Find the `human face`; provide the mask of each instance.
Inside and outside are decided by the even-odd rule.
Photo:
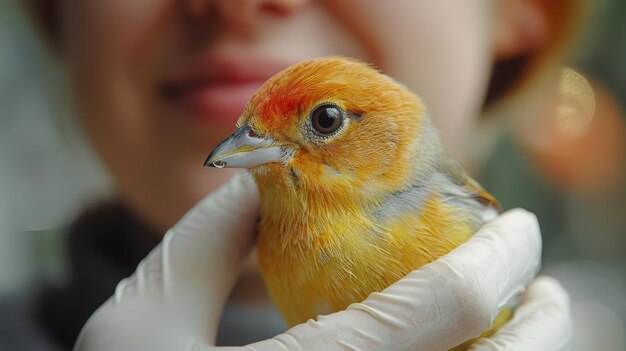
[[[123,197],[144,218],[157,229],[163,230],[170,226],[197,201],[223,183],[232,174],[227,171],[203,168],[202,163],[208,151],[233,130],[235,122],[247,99],[265,79],[290,64],[320,56],[343,55],[374,63],[386,73],[397,78],[423,98],[449,149],[461,157],[484,93],[491,61],[490,27],[493,19],[492,1],[435,0],[386,2],[375,0],[310,1],[304,0],[149,0],[137,1],[65,0],[63,8],[64,36],[67,62],[72,74],[80,121],[88,137],[112,174]]]

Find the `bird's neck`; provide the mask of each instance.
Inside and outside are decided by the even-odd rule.
[[[269,218],[290,217],[297,217],[309,223],[328,220],[328,217],[335,217],[343,213],[353,215],[363,210],[364,206],[367,202],[367,192],[363,188],[348,181],[332,182],[325,182],[314,179],[306,179],[302,177],[294,181],[291,175],[276,174],[266,177],[256,177],[256,181],[259,187],[261,198],[263,214]]]
[[[255,175],[261,198],[261,216],[259,246],[264,242],[271,243],[272,248],[287,247],[297,247],[299,250],[290,250],[284,251],[294,254],[301,250],[314,250],[316,245],[322,242],[321,238],[333,228],[355,231],[359,228],[366,229],[372,223],[365,223],[368,204],[365,190],[356,186],[349,181],[326,183],[302,177],[295,183],[292,175],[288,173],[277,172],[269,176]]]
[[[273,172],[269,174],[256,174],[255,178],[259,188],[261,199],[261,215],[259,249],[279,250],[281,254],[294,255],[294,258],[301,258],[303,252],[320,250],[320,245],[340,246],[340,242],[357,242],[360,236],[379,227],[374,214],[394,192],[401,192],[410,187],[410,184],[397,184],[393,187],[381,187],[380,183],[391,183],[387,181],[375,180],[360,182],[346,175],[336,175],[340,178],[331,182],[325,182],[317,178],[301,176],[296,182],[290,172]],[[406,175],[404,182],[411,182],[414,175]],[[325,237],[331,232],[335,234],[330,238]],[[293,249],[283,250],[288,247]]]

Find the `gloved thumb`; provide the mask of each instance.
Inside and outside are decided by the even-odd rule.
[[[161,246],[163,258],[157,259],[164,264],[162,268],[164,282],[163,287],[165,293],[207,300],[215,307],[210,309],[219,314],[238,276],[242,262],[250,251],[253,241],[256,221],[259,211],[258,190],[248,173],[239,172],[230,181],[214,193],[208,196],[188,212],[165,236]]]
[[[196,205],[173,227],[168,231],[163,240],[140,264],[133,275],[119,283],[113,296],[89,320],[80,335],[75,349],[80,350],[116,349],[116,345],[129,349],[180,349],[187,347],[189,342],[201,342],[209,345],[213,344],[223,306],[236,280],[243,261],[252,247],[255,225],[259,207],[258,190],[247,174],[238,173],[229,182]]]

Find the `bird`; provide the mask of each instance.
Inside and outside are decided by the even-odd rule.
[[[221,168],[246,168],[258,186],[261,206],[257,240],[258,264],[269,293],[289,326],[345,309],[352,303],[364,301],[370,293],[381,291],[414,270],[446,254],[469,239],[483,224],[497,216],[500,206],[497,200],[469,175],[461,165],[445,151],[439,133],[433,124],[423,101],[406,87],[371,65],[352,58],[334,56],[309,60],[289,67],[269,79],[252,95],[237,122],[235,132],[216,147],[205,161],[205,166]],[[510,314],[504,311],[498,319],[506,320]]]

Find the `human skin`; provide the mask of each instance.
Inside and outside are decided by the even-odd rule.
[[[142,1],[65,0],[61,3],[63,57],[72,76],[79,120],[86,134],[110,172],[121,196],[143,218],[160,233],[172,226],[193,204],[225,182],[233,173],[203,168],[202,163],[208,151],[231,132],[246,99],[265,78],[288,65],[311,58],[330,55],[344,55],[370,62],[405,84],[424,99],[449,151],[462,160],[467,158],[466,150],[483,101],[492,64],[501,54],[519,51],[530,35],[517,35],[519,15],[512,19],[507,7],[492,0],[468,1],[458,0],[397,1],[393,6],[381,1],[234,0]],[[533,11],[515,11],[532,19]],[[194,80],[195,75],[203,77],[199,82]],[[513,0],[505,3],[525,3]]]

